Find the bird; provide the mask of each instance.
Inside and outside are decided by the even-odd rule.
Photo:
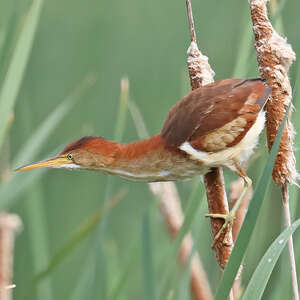
[[[264,79],[258,78],[245,79],[235,78],[230,78],[217,81],[206,85],[192,91],[176,103],[168,113],[160,133],[155,135],[150,138],[123,144],[100,137],[94,136],[83,137],[70,143],[56,157],[22,166],[16,171],[23,171],[40,168],[55,168],[92,170],[120,176],[131,180],[149,182],[172,181],[188,179],[198,175],[204,175],[215,167],[226,167],[244,179],[244,188],[239,198],[228,214],[206,214],[207,217],[224,219],[223,225],[215,237],[216,242],[224,231],[230,232],[236,212],[244,196],[252,185],[252,181],[247,175],[243,166],[249,158],[257,145],[259,136],[265,126],[265,114],[264,107],[269,98],[271,90]]]

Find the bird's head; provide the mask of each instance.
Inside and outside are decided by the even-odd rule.
[[[57,168],[78,169],[82,169],[99,170],[107,168],[114,162],[119,150],[119,147],[117,143],[109,141],[103,138],[99,137],[88,136],[72,142],[65,147],[56,157],[44,160],[26,165],[19,168],[15,171],[24,171],[39,168]]]

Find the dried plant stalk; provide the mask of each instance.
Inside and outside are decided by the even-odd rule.
[[[212,82],[215,74],[208,62],[208,58],[199,51],[196,41],[196,36],[194,28],[194,24],[190,0],[186,0],[187,6],[191,39],[191,43],[186,54],[188,55],[187,62],[190,80],[192,89],[195,89]],[[223,173],[221,168],[216,168],[204,176],[209,212],[212,214],[228,214],[228,207],[224,183]],[[233,246],[232,235],[228,233],[228,239],[226,245],[223,241],[226,232],[224,232],[217,241],[214,242],[214,248],[216,252],[216,257],[220,267],[224,269],[232,250]],[[211,224],[213,236],[214,238],[222,226],[224,221],[216,218],[211,218]]]
[[[255,46],[257,53],[257,58],[261,77],[266,78],[268,85],[272,87],[272,96],[266,105],[267,115],[267,131],[268,147],[271,148],[276,137],[278,130],[291,101],[292,95],[291,87],[287,73],[292,62],[297,58],[290,44],[275,31],[270,22],[267,13],[266,0],[250,0],[251,15],[255,40]],[[273,179],[275,183],[282,186],[282,191],[284,211],[287,227],[291,223],[289,210],[287,186],[290,183],[295,183],[299,176],[296,170],[296,162],[293,150],[294,129],[290,119],[290,112],[283,132],[273,171]],[[294,299],[299,300],[299,295],[295,261],[292,235],[289,240],[289,251]]]
[[[248,191],[239,207],[235,216],[235,220],[234,220],[232,229],[233,241],[235,242],[242,225],[251,199],[253,194],[253,191],[252,186]],[[231,183],[230,188],[230,195],[229,199],[230,209],[234,206],[235,203],[238,199],[244,188],[244,181],[242,178],[238,178],[237,180]]]
[[[169,232],[172,238],[175,238],[183,223],[184,219],[180,203],[178,192],[174,183],[170,182],[166,182],[162,183],[150,183],[149,185],[151,192],[159,198],[160,206],[162,214]],[[190,269],[190,284],[192,295],[195,300],[212,300],[213,298],[209,283],[205,272],[199,256],[196,252],[192,257]],[[179,250],[179,259],[183,266],[187,264],[193,245],[192,235],[188,233],[183,240]]]
[[[294,300],[299,300],[299,292],[297,278],[296,263],[294,258],[295,256],[294,251],[293,240],[291,236],[288,241],[288,247],[290,256],[290,260],[292,279],[292,284],[294,296]],[[284,184],[282,187],[283,200],[283,204],[285,217],[285,226],[287,227],[291,226],[291,219],[290,215],[289,202],[288,185]]]
[[[253,189],[251,187],[247,193],[243,199],[243,200],[238,209],[233,224],[232,231],[233,241],[235,242],[242,225],[253,193]],[[238,178],[237,180],[231,183],[230,188],[230,194],[229,201],[230,209],[232,208],[242,192],[244,187],[244,182],[242,178]],[[240,268],[239,275],[234,282],[233,289],[233,293],[236,299],[240,297],[242,293],[241,284],[241,278],[242,264]]]
[[[15,286],[11,284],[12,276],[13,258],[14,238],[14,234],[21,226],[21,222],[20,218],[16,215],[3,213],[0,213],[0,300],[10,300],[12,297],[12,288]]]

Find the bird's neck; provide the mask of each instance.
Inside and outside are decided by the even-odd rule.
[[[191,177],[194,169],[196,173],[197,166],[199,168],[195,162],[190,160],[187,156],[177,148],[168,146],[159,134],[148,139],[130,143],[128,144],[117,144],[118,150],[114,160],[110,165],[102,169],[102,171],[129,179],[141,181],[161,181],[174,180],[182,178]],[[185,176],[185,170],[193,170],[189,174],[189,176]]]

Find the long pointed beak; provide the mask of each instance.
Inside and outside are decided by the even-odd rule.
[[[29,164],[23,166],[16,169],[15,171],[25,171],[33,169],[42,168],[52,167],[53,168],[58,168],[62,167],[67,164],[70,164],[71,162],[71,161],[64,157],[54,157],[56,158],[52,158]]]

